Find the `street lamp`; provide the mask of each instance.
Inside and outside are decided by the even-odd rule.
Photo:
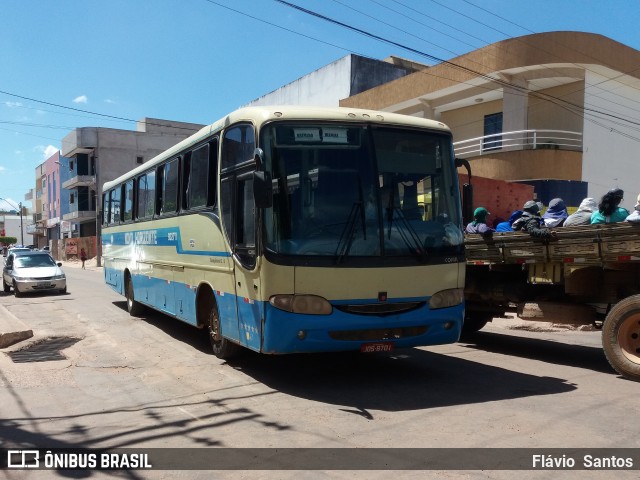
[[[0,197],[0,201],[1,200],[7,203],[11,206],[14,207],[18,207],[19,212],[20,216],[20,225],[21,241],[21,245],[24,246],[24,238],[23,219],[22,209],[22,205],[21,201],[17,206],[14,201],[14,205],[11,205],[11,202],[4,198]]]

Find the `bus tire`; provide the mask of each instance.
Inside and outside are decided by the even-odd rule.
[[[3,284],[3,289],[5,293],[11,292],[10,291],[10,285],[9,285],[5,282],[4,277],[2,282]]]
[[[606,358],[615,371],[624,377],[631,380],[640,381],[640,295],[633,295],[622,300],[613,307],[605,318],[602,331],[602,344]]]
[[[142,314],[144,309],[144,306],[135,300],[133,285],[131,278],[128,274],[125,281],[125,293],[128,313],[132,316],[138,316]]]
[[[235,356],[239,353],[240,347],[236,344],[227,339],[222,336],[221,328],[221,324],[215,305],[210,311],[207,325],[209,337],[214,355],[219,358],[225,360],[229,359]]]
[[[486,326],[487,323],[492,320],[494,314],[486,312],[467,312],[465,315],[462,331],[462,335],[476,333]]]

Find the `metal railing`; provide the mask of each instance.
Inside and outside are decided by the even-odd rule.
[[[518,150],[545,149],[582,150],[582,132],[577,132],[560,130],[539,129],[535,130],[524,130],[505,132],[454,142],[455,156],[463,158],[482,155],[501,151]]]

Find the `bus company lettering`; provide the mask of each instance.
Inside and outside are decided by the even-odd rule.
[[[146,231],[139,231],[134,233],[130,232],[125,234],[125,243],[129,244],[133,243],[141,245],[157,245],[157,230],[148,230]]]

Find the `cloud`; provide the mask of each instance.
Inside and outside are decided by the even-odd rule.
[[[110,104],[115,104],[116,102],[114,100],[110,99],[105,99],[104,102]]]
[[[81,95],[73,99],[73,103],[81,103],[85,104],[88,103],[88,97],[85,95]]]
[[[59,148],[56,147],[52,145],[45,146],[41,145],[39,145],[33,148],[35,149],[33,150],[41,152],[43,157],[43,160],[46,160],[59,151]]]
[[[5,171],[6,171],[6,168],[2,166],[0,166],[0,172]]]
[[[22,107],[22,103],[18,102],[12,102],[6,101],[8,102],[4,102],[5,106],[9,107],[10,108],[15,108]]]
[[[58,152],[59,149],[58,148],[53,146],[54,145],[48,145],[44,150],[44,159],[47,159],[53,155]]]

